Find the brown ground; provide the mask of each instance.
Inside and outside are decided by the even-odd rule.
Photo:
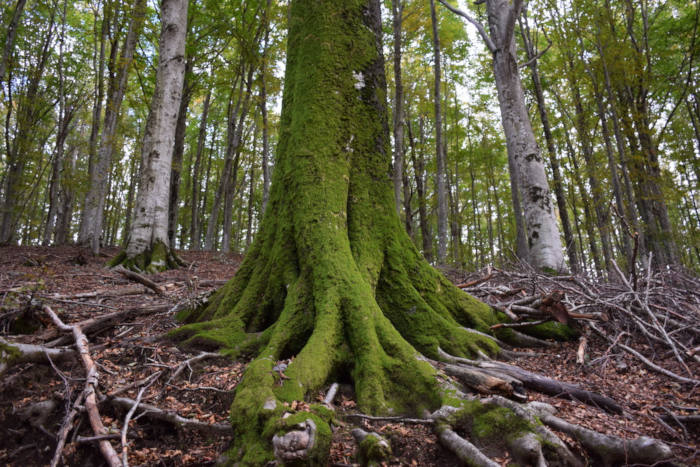
[[[48,304],[67,324],[108,312],[154,304],[174,304],[214,287],[201,282],[231,278],[240,263],[240,256],[201,252],[181,252],[190,266],[151,277],[167,292],[163,298],[103,267],[108,257],[116,253],[114,249],[104,251],[106,256],[93,258],[77,247],[46,248],[32,247],[0,248],[0,335],[14,341],[40,344],[53,326],[39,308],[27,306],[29,296]],[[626,355],[610,352],[604,341],[591,337],[588,352],[591,360],[606,356],[590,366],[576,365],[576,342],[564,343],[546,351],[547,357],[522,357],[515,363],[523,368],[580,385],[613,398],[625,407],[623,416],[613,416],[579,403],[531,393],[530,398],[544,400],[558,407],[561,418],[610,434],[630,438],[644,434],[662,439],[672,446],[678,462],[692,465],[698,462],[698,433],[661,423],[658,418],[665,407],[677,413],[696,413],[700,400],[700,388],[688,390],[667,377],[650,372]],[[209,423],[225,422],[234,391],[245,367],[245,362],[230,363],[224,359],[207,359],[185,368],[178,377],[168,382],[169,374],[182,362],[199,353],[179,350],[171,343],[152,339],[177,326],[171,313],[163,312],[135,318],[89,338],[93,358],[98,363],[100,388],[105,395],[162,370],[162,376],[144,393],[143,402]],[[66,412],[66,400],[72,400],[82,391],[84,370],[78,363],[63,363],[54,367],[27,363],[13,367],[0,379],[0,465],[48,465],[54,453],[56,434]],[[131,465],[212,465],[231,440],[226,436],[208,435],[144,417],[137,411],[129,429],[129,461]],[[363,428],[384,434],[392,443],[394,457],[388,465],[441,466],[460,465],[454,456],[441,447],[429,427],[399,423],[360,422],[353,418],[335,432],[330,461],[332,465],[352,465],[355,446],[349,431],[359,423]],[[94,442],[77,443],[77,437],[93,435],[87,420],[82,420],[69,436],[63,457],[66,465],[101,465],[105,464]],[[17,310],[27,308],[27,315],[43,323],[34,334],[11,335],[10,324]],[[36,402],[55,398],[56,407],[42,423],[23,414],[23,409]],[[105,425],[119,434],[126,413],[106,404],[99,407]],[[73,299],[65,297],[86,292],[134,289],[134,294],[112,297]],[[356,412],[351,390],[344,388],[335,401],[340,415]],[[136,399],[137,385],[120,395]],[[119,441],[113,442],[120,453]],[[63,301],[54,300],[59,294]]]

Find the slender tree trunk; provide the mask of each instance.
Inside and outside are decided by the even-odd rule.
[[[269,197],[270,180],[269,153],[270,155],[269,140],[269,127],[267,107],[267,86],[266,82],[267,64],[267,57],[269,45],[269,21],[266,25],[262,60],[261,67],[261,76],[260,107],[262,122],[262,138],[263,142],[262,153],[262,171],[263,181],[262,204],[261,213],[265,212]],[[266,14],[268,16],[271,6],[271,0],[268,0]]]
[[[71,223],[73,214],[75,197],[74,180],[77,164],[77,148],[69,146],[67,159],[64,161],[64,165],[62,171],[62,179],[60,197],[60,204],[55,232],[55,245],[63,245],[69,242],[70,237]]]
[[[447,254],[447,212],[446,175],[446,157],[444,141],[442,131],[441,90],[441,68],[440,45],[438,33],[438,27],[434,0],[430,0],[434,62],[434,90],[433,94],[435,109],[436,153],[436,163],[437,167],[436,176],[437,181],[436,185],[437,197],[438,225],[438,247],[437,256],[438,264],[446,264]]]
[[[233,145],[233,139],[235,132],[235,124],[238,111],[242,99],[243,87],[243,82],[238,89],[238,96],[234,107],[233,95],[244,72],[242,64],[239,73],[234,81],[229,98],[227,113],[227,143],[223,169],[220,175],[218,187],[215,194],[206,232],[204,249],[210,251],[214,249],[218,234],[218,221],[221,208],[221,204],[227,193],[232,171],[233,158],[236,152],[232,151]]]
[[[587,234],[591,255],[593,259],[595,271],[598,273],[603,270],[602,264],[596,241],[596,237],[593,219],[593,215],[590,210],[591,202],[581,176],[576,156],[570,138],[569,133],[565,131],[566,137],[567,147],[569,158],[573,168],[573,177],[580,194],[582,200],[584,213],[584,223]],[[581,246],[583,251],[583,242]]]
[[[97,22],[98,14],[96,10],[94,21],[94,39],[95,47],[93,55],[93,68],[96,74],[94,83],[92,116],[91,129],[88,146],[88,174],[90,182],[98,177],[95,172],[102,113],[102,107],[104,96],[104,85],[105,51],[107,38],[109,31],[109,13],[111,9],[111,2],[103,5],[103,16],[99,38],[97,32]],[[88,223],[86,217],[88,210],[84,207],[81,211],[78,242],[82,244],[88,243],[89,234]],[[114,43],[110,53],[110,70],[115,66],[118,48]],[[83,205],[87,205],[88,192],[83,200]],[[99,42],[99,55],[97,49]]]
[[[59,195],[61,178],[60,174],[63,163],[64,145],[69,129],[70,121],[72,117],[73,110],[66,107],[65,83],[63,65],[67,4],[67,0],[64,0],[63,4],[57,68],[58,74],[59,99],[58,120],[55,151],[52,166],[49,188],[49,208],[47,216],[46,228],[44,232],[43,241],[43,245],[49,245],[55,229],[56,218],[59,208]]]
[[[412,150],[411,153],[415,179],[418,201],[419,223],[421,234],[423,254],[428,262],[433,262],[432,243],[432,235],[428,218],[424,179],[425,165],[425,142],[424,117],[419,114],[419,137],[420,151]],[[410,141],[414,141],[410,123],[408,127]]]
[[[233,199],[237,189],[238,173],[240,165],[240,158],[244,127],[244,123],[249,111],[251,94],[252,77],[254,68],[251,63],[246,80],[246,88],[237,123],[235,123],[232,132],[229,136],[227,151],[235,154],[232,165],[231,176],[227,183],[224,200],[223,232],[222,237],[222,252],[229,252],[232,229],[232,219]]]
[[[112,263],[148,271],[156,271],[176,266],[177,260],[171,252],[168,237],[168,203],[175,133],[183,89],[185,70],[185,42],[187,30],[187,12],[188,0],[163,0],[161,12],[161,31],[159,45],[159,56],[155,88],[143,141],[141,179],[136,200],[134,219],[126,248]]]
[[[572,80],[571,85],[573,92],[576,117],[576,129],[580,141],[585,162],[585,167],[590,187],[594,210],[594,219],[600,235],[605,268],[610,276],[614,271],[611,262],[613,258],[609,231],[610,224],[609,211],[606,201],[603,195],[602,187],[596,173],[597,162],[594,159],[593,148],[590,139],[590,135],[579,89],[576,83]],[[573,67],[572,62],[569,66]]]
[[[200,239],[201,235],[201,223],[199,217],[199,205],[200,203],[199,196],[201,188],[201,160],[206,138],[206,130],[212,91],[209,88],[203,106],[199,129],[197,146],[195,158],[193,166],[191,181],[191,215],[190,238],[190,248],[198,251],[201,247]]]
[[[189,82],[191,81],[190,75],[194,64],[193,58],[188,57],[185,68],[185,75],[181,99],[180,101],[176,126],[172,165],[170,178],[168,220],[168,232],[169,244],[174,248],[178,224],[179,206],[180,199],[179,194],[180,189],[182,168],[187,120],[187,114],[194,89],[194,83]]]
[[[125,217],[124,230],[122,242],[122,247],[126,247],[131,230],[134,206],[134,199],[140,177],[141,165],[141,161],[135,161],[136,157],[132,157],[129,163],[129,188],[127,193],[127,197],[125,209]]]
[[[91,251],[95,256],[99,253],[104,213],[104,204],[107,193],[107,174],[109,173],[114,149],[117,126],[120,114],[120,109],[126,89],[128,74],[133,57],[137,40],[144,20],[146,0],[136,0],[133,9],[128,31],[118,63],[115,79],[111,81],[108,100],[105,112],[104,123],[100,140],[93,176],[90,181],[90,187],[84,207],[84,234],[81,239],[90,244]]]
[[[394,69],[394,81],[395,87],[393,125],[394,147],[394,159],[393,172],[394,194],[397,213],[401,212],[401,197],[404,167],[404,91],[403,91],[401,62],[402,56],[402,26],[403,4],[403,0],[392,0],[393,59]]]
[[[249,186],[248,193],[247,216],[247,224],[245,242],[245,251],[248,251],[252,241],[253,235],[254,199],[255,192],[254,191],[255,183],[254,185],[255,177],[255,167],[254,158],[251,156],[251,163],[249,171]],[[257,139],[257,127],[256,129],[254,139],[255,142]]]

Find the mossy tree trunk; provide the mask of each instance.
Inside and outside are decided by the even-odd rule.
[[[270,440],[275,432],[292,426],[288,418],[280,425],[281,402],[302,399],[332,381],[352,379],[360,409],[371,413],[412,412],[439,407],[443,398],[432,368],[420,355],[438,358],[438,347],[456,355],[474,355],[479,349],[491,354],[498,350],[493,341],[466,328],[485,330],[498,319],[491,309],[456,288],[424,260],[406,233],[395,210],[389,144],[379,2],[375,0],[320,1],[296,0],[291,5],[285,86],[279,144],[270,197],[261,229],[237,275],[204,306],[181,317],[190,323],[176,332],[183,337],[224,347],[229,355],[251,354],[255,356],[238,387],[231,411],[236,435],[230,458],[259,465],[272,456]],[[278,385],[275,361],[295,357],[286,370],[284,384]],[[322,410],[310,416],[316,426],[326,426]],[[329,431],[318,428],[320,436]]]
[[[162,21],[159,49],[159,59],[156,80],[156,85],[146,126],[142,150],[142,166],[139,190],[136,201],[134,220],[125,249],[110,262],[112,266],[119,264],[131,269],[154,272],[177,266],[179,261],[170,248],[168,233],[168,208],[171,170],[177,121],[179,112],[185,72],[185,40],[187,28],[187,0],[162,0]]]

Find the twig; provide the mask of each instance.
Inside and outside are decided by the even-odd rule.
[[[357,413],[353,414],[346,414],[345,417],[348,418],[357,418],[364,419],[372,421],[381,422],[396,422],[414,424],[420,424],[429,425],[434,424],[434,420],[430,419],[422,419],[410,418],[386,416],[385,417],[379,416],[373,416]]]
[[[122,461],[123,467],[128,467],[128,453],[127,434],[129,423],[135,412],[140,403],[144,393],[148,386],[143,386],[139,391],[136,399],[134,404],[128,412],[125,418],[121,432],[122,457]]]
[[[80,355],[86,374],[86,380],[83,392],[87,414],[95,435],[105,435],[107,431],[102,422],[97,405],[96,397],[95,393],[98,386],[98,372],[89,352],[88,340],[79,325],[66,325],[55,313],[49,306],[44,305],[43,310],[47,313],[58,328],[65,332],[70,332],[73,334],[76,348]],[[108,440],[103,440],[99,442],[100,451],[110,467],[120,467],[121,463],[116,452]]]

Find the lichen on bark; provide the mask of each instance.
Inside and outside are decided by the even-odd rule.
[[[465,326],[485,332],[499,319],[492,309],[456,288],[424,260],[405,232],[395,211],[392,188],[379,2],[375,0],[323,1],[297,0],[291,3],[285,85],[279,143],[270,199],[259,234],[237,275],[203,306],[178,316],[187,323],[173,334],[192,343],[220,346],[231,358],[246,354],[254,357],[237,388],[230,415],[236,438],[226,457],[246,465],[257,465],[273,457],[270,440],[277,432],[277,420],[287,410],[282,403],[302,399],[336,380],[353,382],[360,410],[372,413],[419,413],[440,407],[445,396],[436,379],[435,369],[420,356],[438,358],[438,346],[454,355],[473,356],[479,351],[493,354],[499,349],[490,338],[464,330]],[[292,358],[283,381],[273,368],[278,360]],[[363,86],[357,86],[357,75],[362,75]],[[328,423],[319,417],[315,425]]]

